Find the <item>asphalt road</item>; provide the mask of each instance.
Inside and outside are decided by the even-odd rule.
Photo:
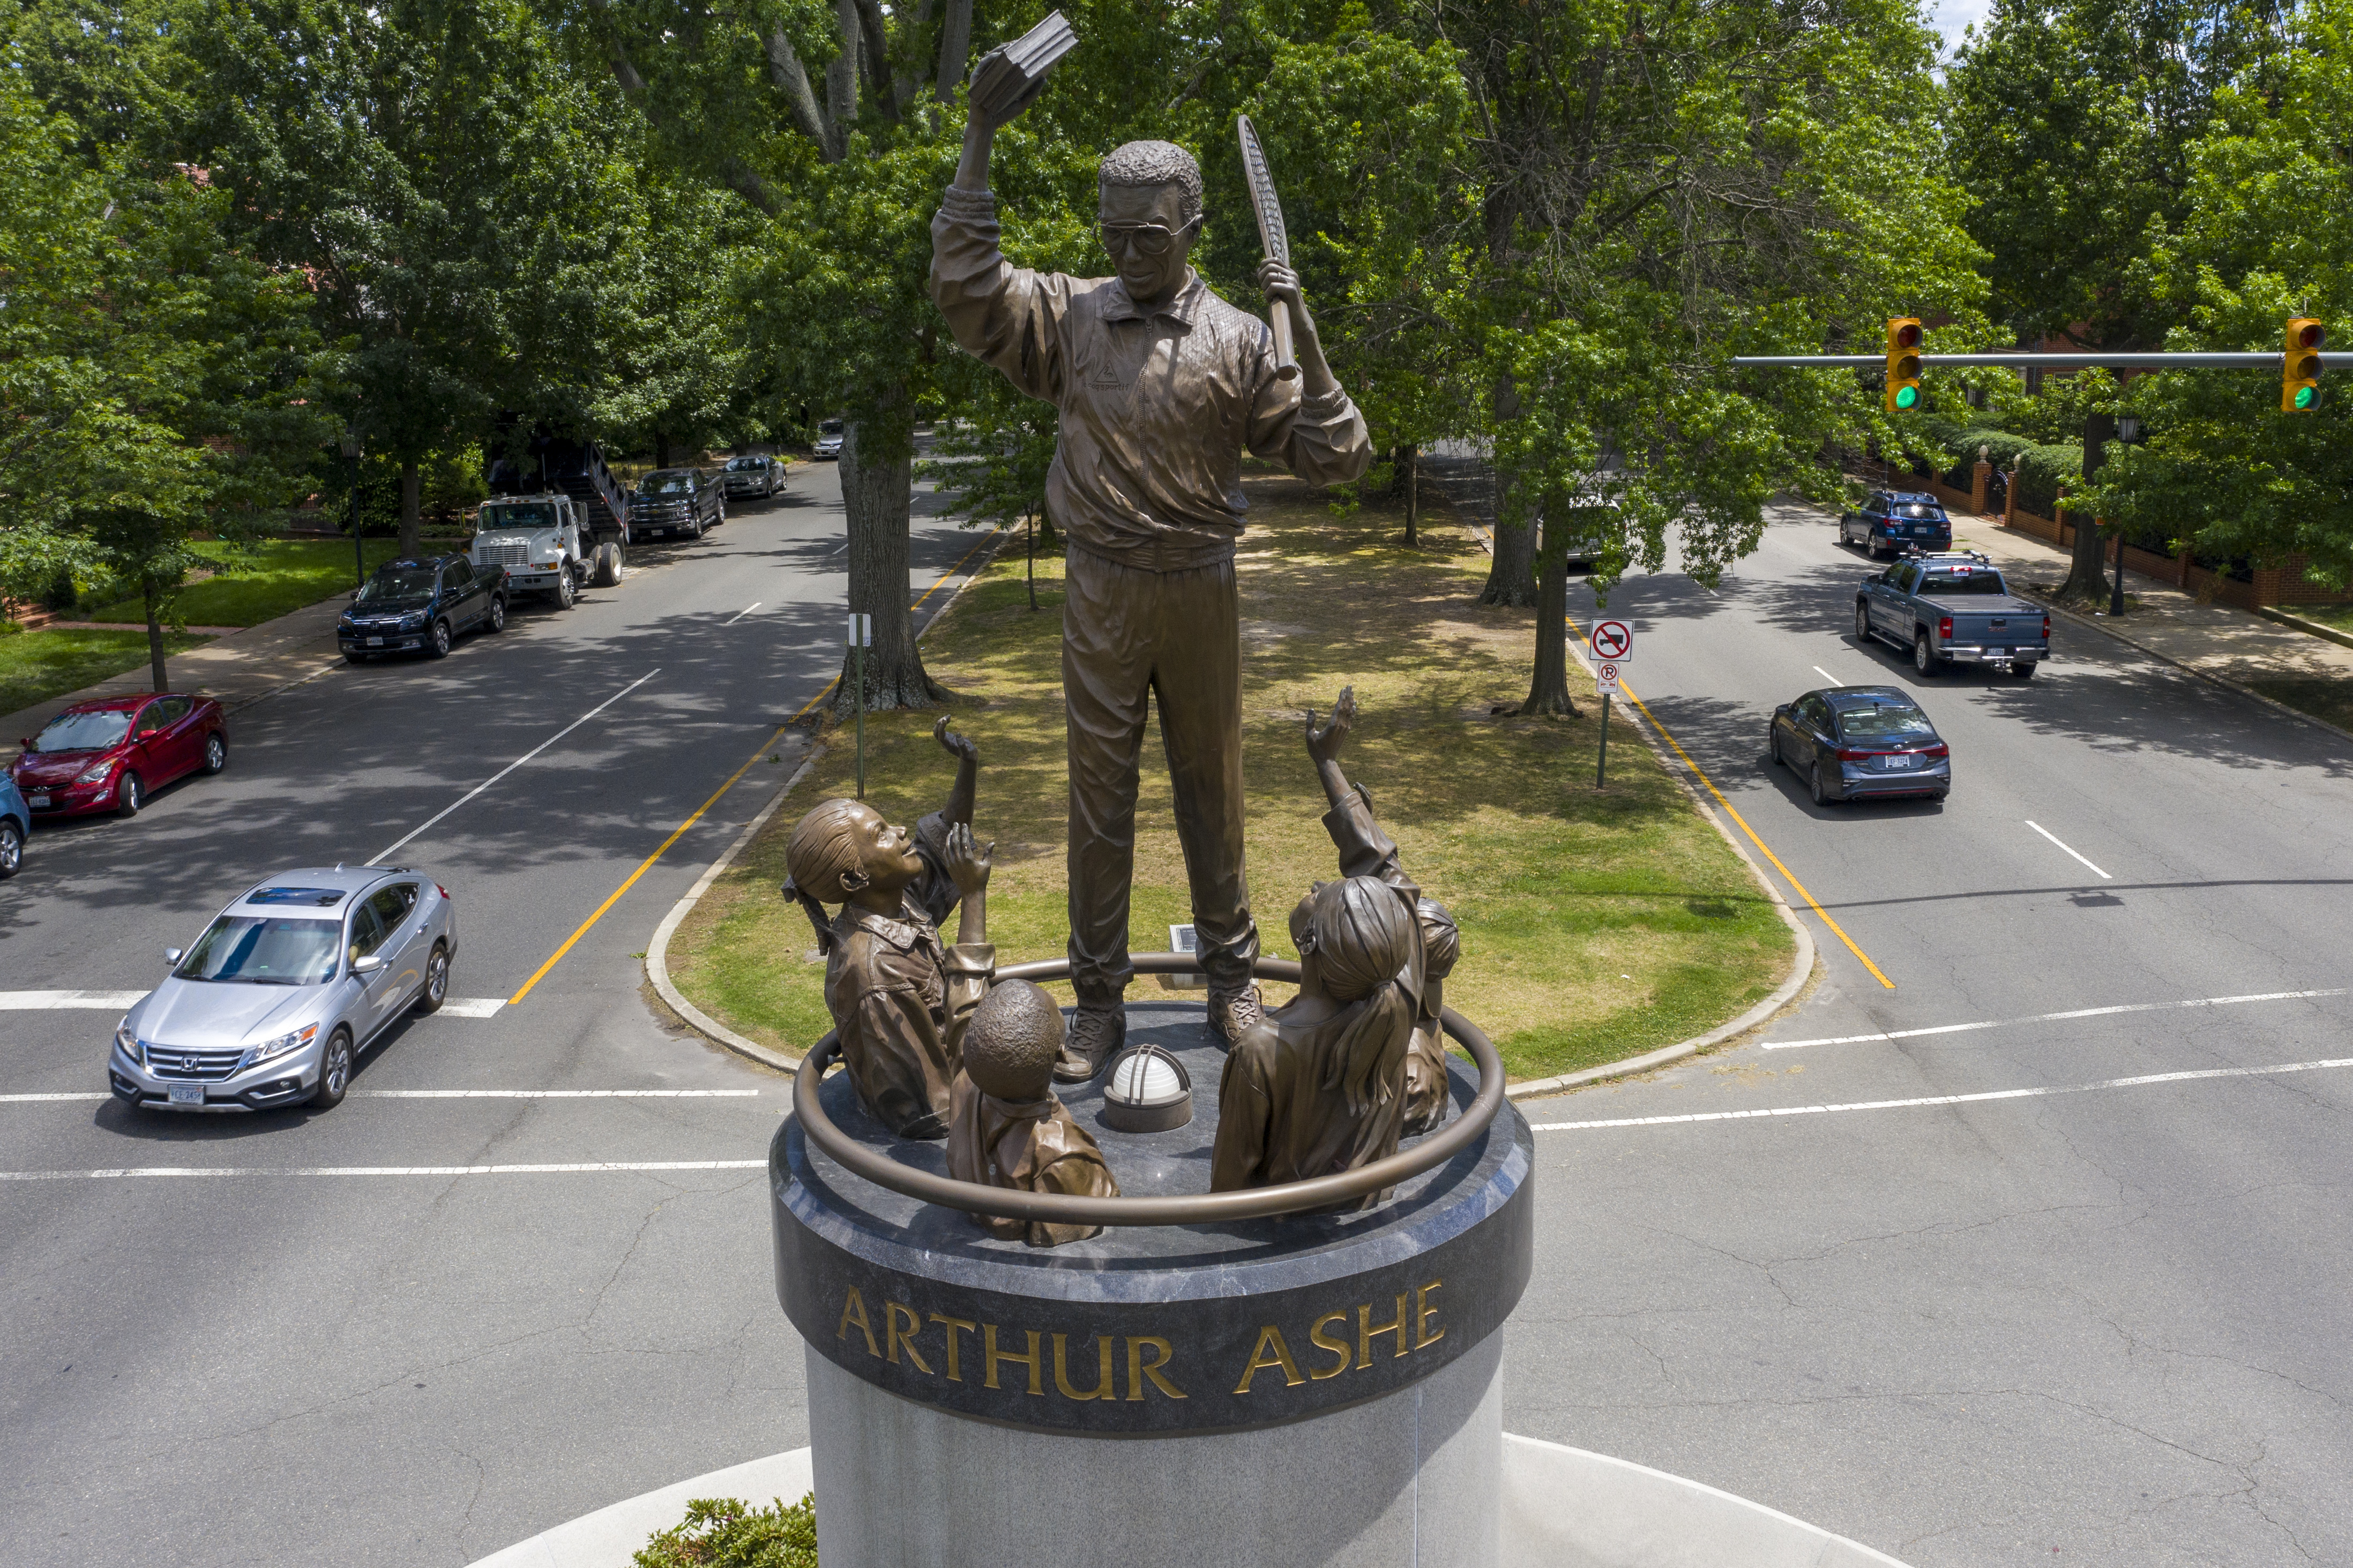
[[[1715,594],[1677,577],[1629,580],[1608,605],[1638,629],[1628,684],[1816,902],[1768,870],[1817,936],[1820,984],[1756,1042],[1641,1082],[1536,1103],[1543,1242],[1536,1278],[1508,1331],[1506,1426],[1692,1476],[1857,1538],[1922,1567],[2034,1561],[2234,1565],[2353,1561],[2352,1075],[2347,889],[2353,886],[2353,743],[2174,671],[2097,633],[2059,625],[2053,658],[2031,682],[1971,670],[1918,679],[1902,654],[1852,638],[1853,584],[1867,568],[1824,517],[1789,510]],[[1763,761],[1769,710],[1820,685],[1870,683],[1912,691],[1952,744],[1956,784],[1948,803],[1813,806],[1799,776]]]
[[[501,636],[467,638],[446,662],[345,667],[234,715],[229,770],[161,791],[138,820],[46,827],[0,900],[0,989],[140,991],[227,898],[275,868],[377,857],[427,868],[457,899],[461,943],[450,991],[483,1005],[400,1026],[365,1058],[350,1100],[332,1114],[132,1115],[99,1096],[114,1011],[0,1010],[0,1171],[84,1173],[160,1167],[241,1173],[0,1181],[0,1560],[11,1564],[459,1563],[624,1495],[805,1441],[799,1350],[774,1300],[760,1165],[788,1084],[662,1026],[643,998],[641,952],[659,917],[793,770],[803,736],[776,737],[839,668],[845,581],[837,471],[818,464],[773,504],[745,503],[706,542],[643,547],[619,589],[591,591],[574,611],[522,606]],[[969,561],[978,541],[919,493],[910,601]],[[523,987],[675,830],[709,808],[529,990]],[[456,1175],[451,1166],[652,1166]],[[953,579],[925,599],[925,618],[951,596]]]

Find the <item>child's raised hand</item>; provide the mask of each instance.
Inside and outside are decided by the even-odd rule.
[[[1308,710],[1306,728],[1306,743],[1312,759],[1319,763],[1335,761],[1345,743],[1356,713],[1353,685],[1343,689],[1326,722],[1318,727],[1313,709]]]
[[[944,715],[935,723],[934,739],[948,752],[963,763],[977,763],[976,747],[967,737],[948,728],[949,719]]]
[[[990,841],[986,849],[978,848],[969,825],[958,823],[949,828],[944,846],[944,858],[947,869],[961,895],[968,898],[985,889],[993,868],[994,840]]]

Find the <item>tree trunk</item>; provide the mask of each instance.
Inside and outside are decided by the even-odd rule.
[[[152,579],[144,579],[142,584],[153,689],[158,693],[168,691],[165,647],[160,621],[158,599],[155,585]]]
[[[1034,584],[1034,568],[1036,554],[1035,521],[1036,513],[1025,513],[1026,579],[1029,611],[1033,613],[1039,609]]]
[[[1542,563],[1536,604],[1534,670],[1530,692],[1520,711],[1524,715],[1576,715],[1567,682],[1566,603],[1567,599],[1567,559],[1566,550],[1548,551]]]
[[[1480,604],[1525,607],[1537,603],[1538,588],[1535,577],[1535,535],[1534,526],[1510,526],[1500,521],[1501,505],[1493,527],[1493,556],[1489,577],[1477,600]],[[1504,481],[1499,474],[1496,482],[1499,500]]]
[[[869,710],[934,707],[947,701],[950,693],[930,679],[923,665],[909,611],[910,520],[912,498],[912,426],[905,415],[908,403],[904,398],[881,417],[846,422],[838,468],[848,522],[849,609],[872,616],[872,645],[865,656],[865,707]],[[855,713],[853,666],[846,650],[833,710],[838,719]]]
[[[405,557],[415,557],[420,553],[421,519],[421,468],[414,460],[402,462],[400,469],[399,553]]]
[[[2060,598],[2105,605],[2109,590],[2104,564],[2105,541],[2096,519],[2079,517],[2074,520],[2075,530],[2069,574],[2059,592]]]
[[[1398,481],[1403,487],[1405,508],[1404,544],[1409,549],[1418,549],[1418,447],[1409,444],[1398,447]]]

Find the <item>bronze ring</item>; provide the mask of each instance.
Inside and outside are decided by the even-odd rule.
[[[1480,1069],[1479,1091],[1461,1115],[1417,1146],[1350,1172],[1264,1188],[1174,1197],[1085,1197],[1018,1192],[934,1175],[902,1164],[848,1137],[829,1121],[818,1091],[826,1070],[840,1054],[838,1037],[830,1031],[810,1050],[796,1077],[792,1105],[805,1134],[831,1159],[866,1181],[923,1202],[995,1217],[1082,1226],[1153,1226],[1198,1224],[1265,1217],[1322,1208],[1370,1194],[1446,1163],[1480,1138],[1505,1102],[1506,1076],[1499,1056],[1484,1033],[1450,1007],[1440,1015],[1443,1031],[1469,1052]],[[1132,954],[1132,965],[1137,973],[1200,973],[1198,958],[1186,953]],[[1068,978],[1069,960],[1053,958],[997,970],[994,980],[1052,981]],[[1253,971],[1264,978],[1296,983],[1300,971],[1296,962],[1261,957]]]

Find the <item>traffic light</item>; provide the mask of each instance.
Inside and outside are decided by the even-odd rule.
[[[1920,349],[1923,330],[1917,318],[1890,318],[1886,330],[1886,370],[1884,407],[1887,412],[1909,411],[1918,407],[1922,400]]]
[[[2320,320],[2296,317],[2286,321],[2281,406],[2282,412],[2309,411],[2316,404],[2321,366],[2319,353],[2327,332]]]

